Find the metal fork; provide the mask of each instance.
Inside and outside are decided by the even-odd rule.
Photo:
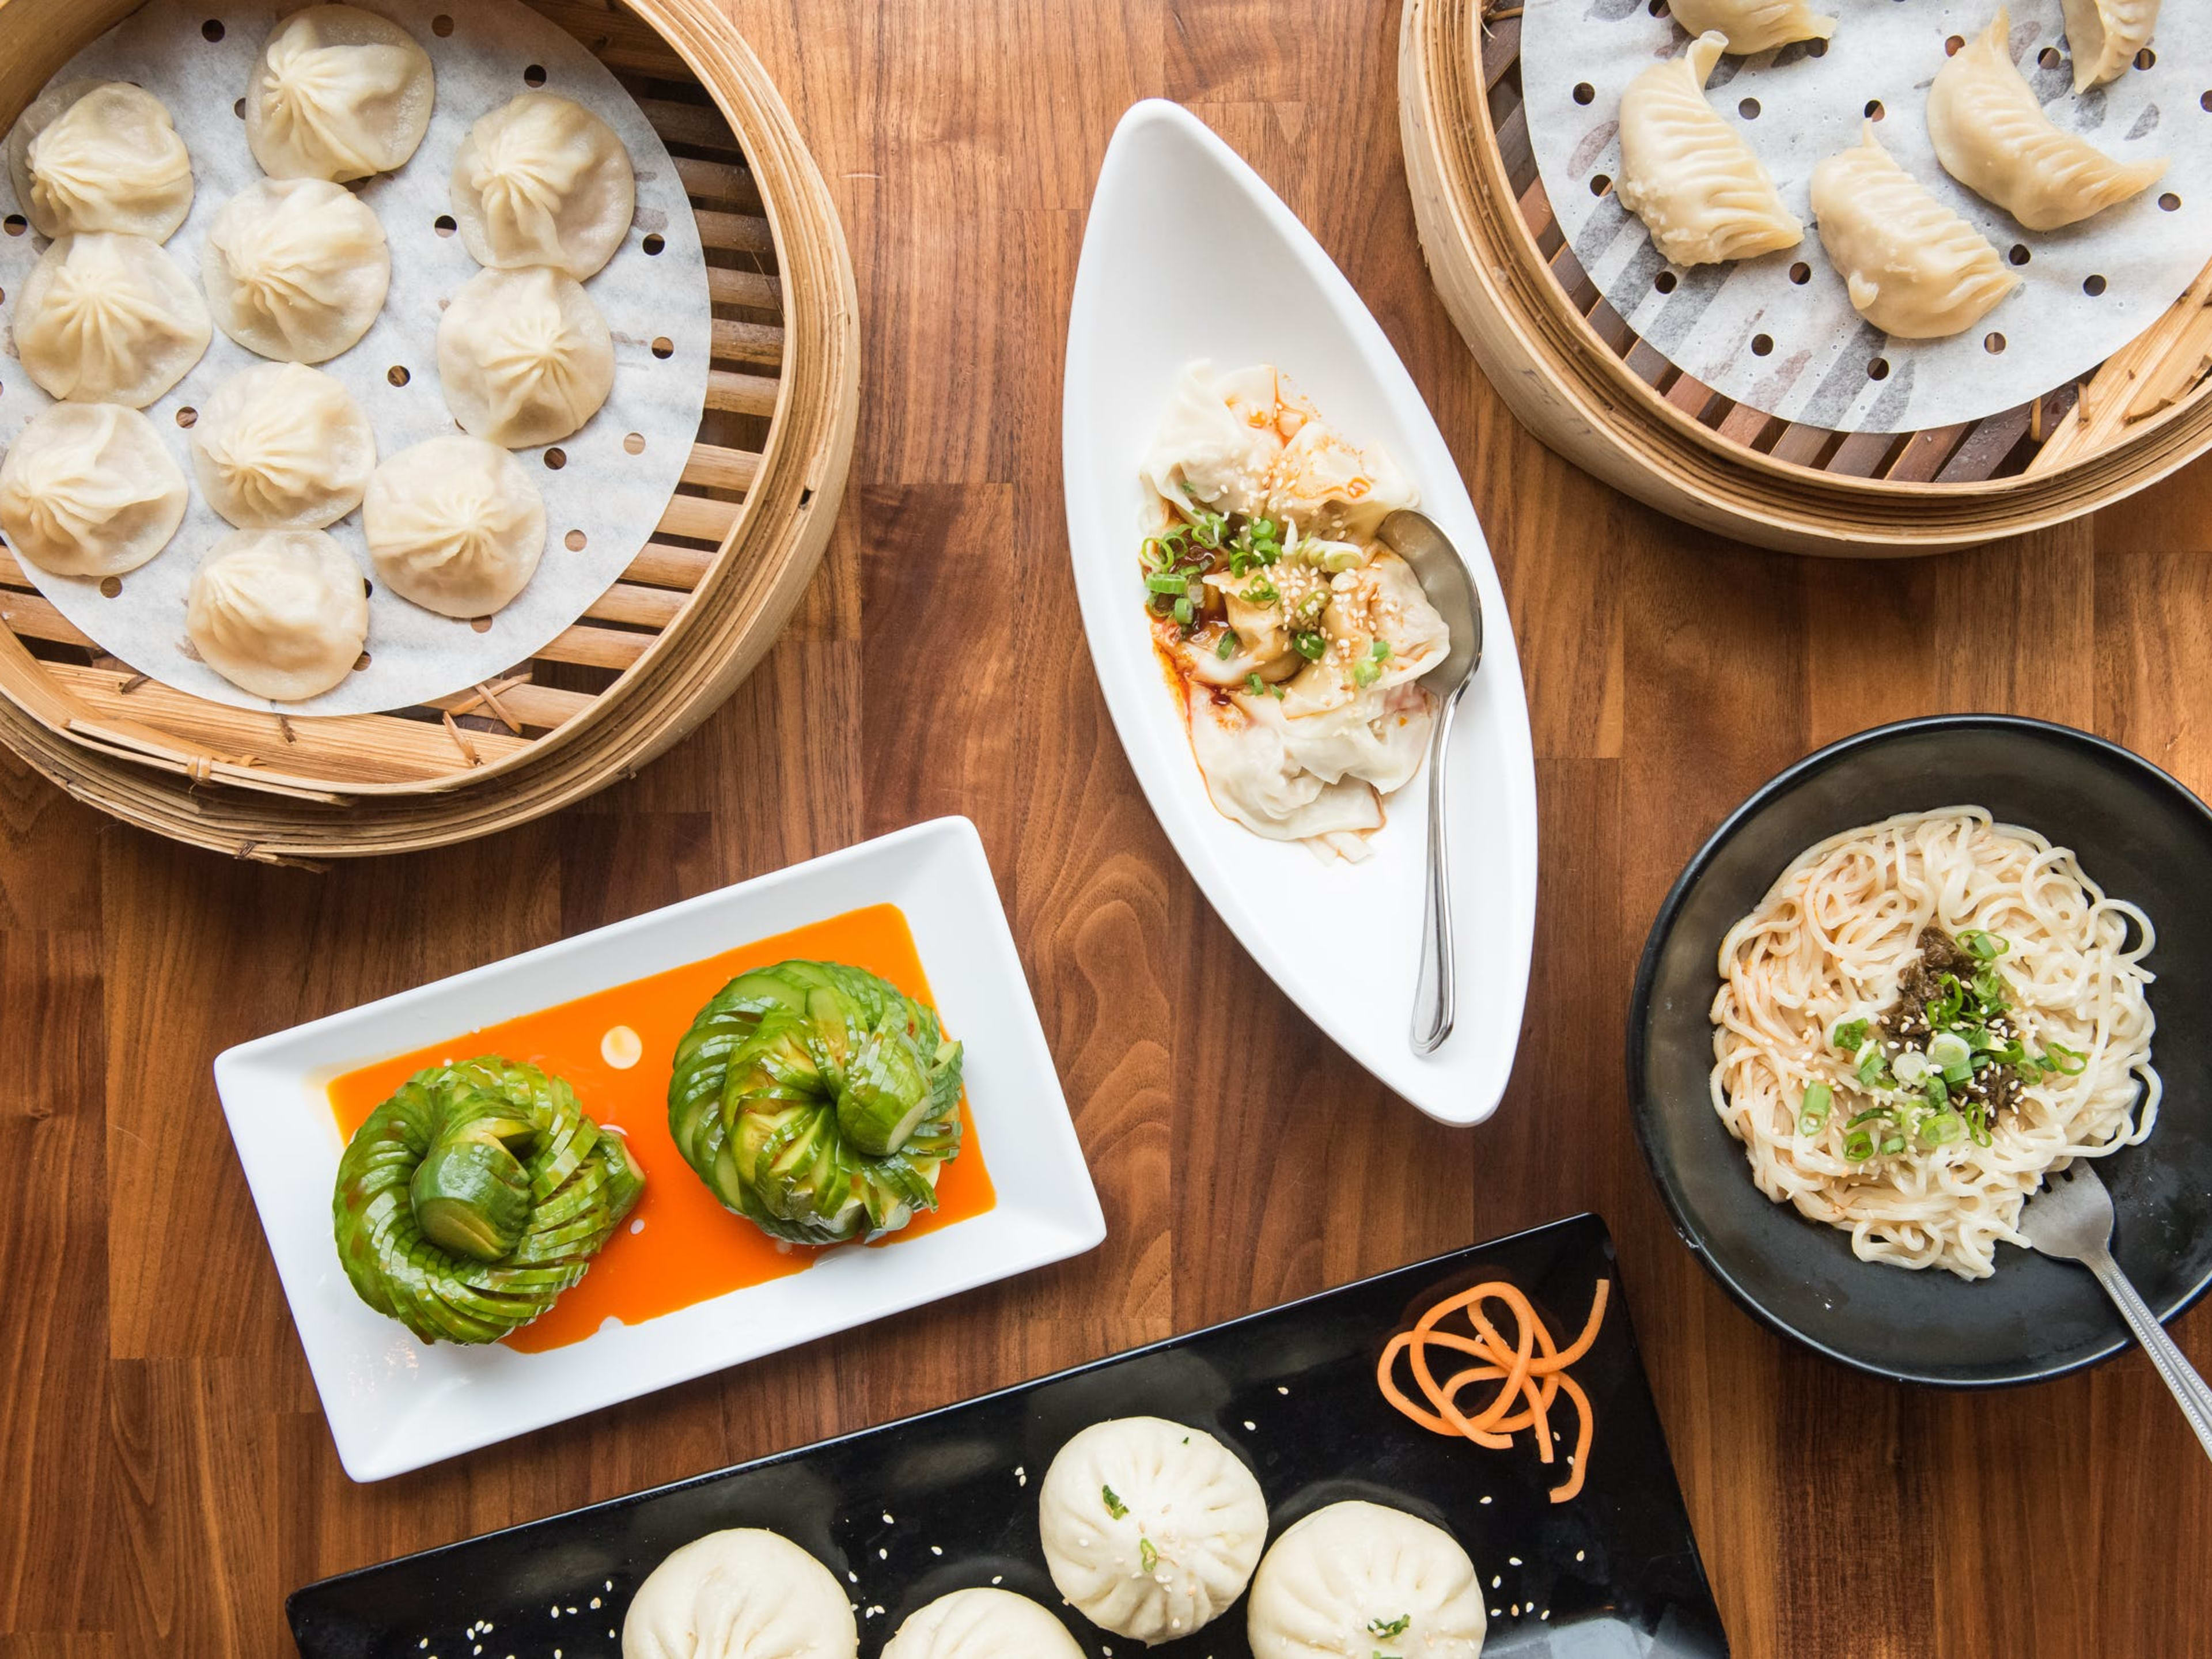
[[[2109,1249],[2115,1216],[2108,1191],[2089,1163],[2078,1161],[2067,1171],[2049,1178],[2045,1189],[2026,1206],[2019,1226],[2033,1249],[2046,1255],[2075,1261],[2088,1268],[2110,1296],[2177,1401],[2208,1455],[2212,1456],[2212,1388],[2195,1371],[2115,1261]]]

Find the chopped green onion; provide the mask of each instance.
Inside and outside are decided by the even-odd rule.
[[[1146,577],[1146,586],[1154,594],[1182,595],[1188,593],[1188,581],[1185,576],[1173,574],[1159,574]]]
[[[1847,1120],[1846,1127],[1854,1128],[1869,1121],[1878,1120],[1887,1121],[1894,1117],[1893,1109],[1886,1104],[1873,1107],[1862,1111]]]
[[[1958,935],[1958,942],[1974,957],[1985,962],[2008,953],[2009,943],[2005,937],[1978,929],[1969,929]]]
[[[1245,688],[1250,695],[1260,695],[1265,690],[1266,687],[1256,672],[1248,672],[1245,681]]]
[[[2087,1060],[2086,1054],[2057,1043],[2049,1044],[2046,1052],[2040,1059],[2039,1063],[2044,1068],[2068,1077],[2079,1075],[2086,1070]]]
[[[1216,654],[1218,659],[1225,660],[1235,654],[1240,645],[1239,637],[1233,629],[1224,629],[1223,635],[1216,647]]]
[[[1874,1087],[1887,1079],[1888,1067],[1882,1055],[1877,1051],[1868,1054],[1861,1060],[1856,1068],[1856,1075],[1863,1086]]]
[[[1377,638],[1371,642],[1370,653],[1372,659],[1379,663],[1389,659],[1392,653],[1392,647],[1386,641]]]
[[[1923,1145],[1932,1149],[1957,1142],[1966,1134],[1966,1125],[1962,1117],[1954,1111],[1944,1110],[1928,1117],[1918,1126],[1917,1137]]]
[[[1870,1133],[1862,1129],[1852,1133],[1846,1139],[1844,1148],[1844,1155],[1847,1160],[1855,1163],[1863,1163],[1873,1157],[1875,1150],[1875,1141]]]
[[[1864,1018],[1857,1018],[1837,1026],[1832,1039],[1833,1046],[1839,1050],[1854,1053],[1859,1049],[1866,1040],[1869,1022]]]
[[[1352,677],[1357,686],[1363,689],[1371,687],[1380,677],[1380,668],[1372,659],[1363,659],[1353,665]]]
[[[1932,1036],[1926,1047],[1926,1059],[1938,1070],[1947,1073],[1954,1067],[1966,1065],[1972,1051],[1965,1038],[1952,1031],[1942,1031]]]
[[[1923,1089],[1924,1097],[1932,1109],[1939,1111],[1946,1109],[1949,1103],[1949,1091],[1944,1078],[1940,1074],[1931,1074],[1925,1080]]]
[[[1965,988],[1955,975],[1948,973],[1940,976],[1939,984],[1942,989],[1938,997],[1927,1004],[1923,1012],[1931,1030],[1942,1029],[1955,1020],[1964,1006]]]
[[[2001,1009],[2006,1006],[2002,981],[1995,967],[1985,967],[1976,973],[1973,987],[1976,994],[1984,1006],[1992,1011]]]
[[[1110,1517],[1118,1520],[1126,1517],[1129,1511],[1127,1505],[1118,1497],[1110,1485],[1102,1485],[1101,1491],[1102,1500]]]
[[[1140,1537],[1139,1548],[1140,1569],[1148,1575],[1157,1570],[1158,1557],[1156,1547],[1148,1537]]]
[[[1176,598],[1172,607],[1172,613],[1178,624],[1188,627],[1192,623],[1194,615],[1194,606],[1188,596]]]
[[[1271,582],[1263,582],[1249,586],[1241,596],[1246,602],[1262,606],[1271,606],[1279,603],[1280,597],[1279,591]]]
[[[1817,1081],[1807,1085],[1802,1097],[1799,1124],[1801,1133],[1808,1135],[1818,1133],[1826,1123],[1832,1103],[1832,1090],[1827,1083]]]
[[[1326,652],[1327,641],[1323,635],[1316,631],[1299,632],[1293,635],[1292,643],[1299,654],[1310,661],[1318,660]]]
[[[1911,1086],[1917,1086],[1928,1076],[1932,1069],[1929,1055],[1918,1050],[1908,1048],[1898,1054],[1891,1065],[1892,1072],[1899,1083]]]
[[[1993,1143],[1993,1134],[1986,1123],[1978,1118],[1971,1127],[1971,1137],[1978,1146],[1987,1147]]]
[[[1881,1150],[1886,1155],[1895,1155],[1904,1152],[1906,1145],[1905,1139],[1901,1136],[1893,1135],[1882,1141]]]
[[[1386,1622],[1379,1617],[1370,1620],[1366,1628],[1370,1634],[1384,1640],[1392,1640],[1404,1634],[1412,1624],[1412,1614],[1405,1613],[1392,1620]]]

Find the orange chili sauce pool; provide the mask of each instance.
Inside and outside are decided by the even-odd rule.
[[[426,1066],[487,1054],[535,1065],[571,1084],[584,1110],[603,1126],[618,1127],[647,1182],[641,1200],[581,1280],[541,1317],[504,1339],[508,1346],[532,1353],[582,1340],[611,1317],[630,1325],[738,1289],[804,1271],[817,1254],[811,1246],[781,1246],[750,1222],[725,1210],[682,1158],[668,1130],[665,1092],[677,1044],[702,1006],[731,979],[745,970],[794,957],[837,961],[876,973],[918,1001],[933,1000],[909,927],[896,905],[882,904],[854,911],[344,1073],[326,1086],[341,1134],[349,1138],[401,1082]],[[890,1244],[988,1212],[996,1200],[963,1093],[963,1151],[939,1170],[939,1205],[882,1243]],[[643,1057],[628,1070],[614,1068],[601,1055],[602,1037],[617,1024],[629,1026],[642,1042]]]

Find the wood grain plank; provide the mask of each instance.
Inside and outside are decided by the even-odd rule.
[[[2004,708],[2093,726],[2212,793],[2212,466],[2199,465],[2083,526],[1925,564],[1845,566],[1750,553],[1625,501],[1531,441],[1472,362],[1422,267],[1397,146],[1394,5],[1284,9],[1279,0],[719,3],[775,76],[838,201],[856,267],[866,387],[853,493],[786,635],[735,696],[660,758],[581,807],[483,843],[308,875],[191,854],[108,822],[0,757],[0,1659],[288,1655],[282,1596],[309,1578],[887,1419],[1580,1208],[1607,1218],[1674,1457],[1737,1653],[1847,1659],[2022,1654],[2069,1659],[2212,1654],[2212,1478],[2140,1355],[2045,1389],[1960,1398],[1894,1390],[1839,1371],[1767,1334],[1722,1295],[1674,1237],[1636,1152],[1616,1046],[1637,951],[1665,887],[1729,807],[1814,744],[1881,720],[1945,708]],[[1107,1244],[1077,1261],[369,1488],[340,1472],[208,1075],[221,1048],[949,811],[977,823],[1109,1222]],[[1542,882],[1524,1038],[1504,1108],[1478,1130],[1438,1129],[1358,1071],[1278,993],[1199,896],[1143,800],[1106,714],[1076,617],[1059,484],[1059,367],[1086,203],[1113,124],[1143,95],[1181,98],[1252,161],[1346,272],[1436,413],[1500,569],[1537,745]],[[783,362],[780,289],[751,175],[721,151],[676,163],[713,236],[720,396],[764,409]],[[571,661],[505,695],[526,722],[565,719],[650,636],[586,623],[562,647]],[[661,540],[639,555],[611,605],[650,626],[700,580],[701,553]],[[645,75],[666,62],[629,15],[595,0],[543,0]],[[2006,434],[1987,422],[1948,449],[1903,457],[1917,477],[1983,465]],[[690,470],[719,493],[750,486],[751,457],[720,450]],[[2197,1310],[2175,1334],[2211,1370],[2212,1316]],[[1814,462],[1835,441],[1801,432],[1780,453]],[[717,535],[732,504],[696,496],[697,526]],[[1761,438],[1773,423],[1736,409],[1725,429]]]
[[[112,1629],[105,1573],[106,1521],[99,1501],[60,1502],[67,1491],[100,1492],[109,1483],[102,1419],[106,1381],[105,1079],[104,990],[96,903],[69,931],[0,930],[0,1285],[6,1286],[6,1311],[0,1314],[0,1631],[65,1633]]]

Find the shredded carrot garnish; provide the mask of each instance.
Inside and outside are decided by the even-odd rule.
[[[1608,1305],[1609,1280],[1598,1280],[1586,1324],[1576,1340],[1562,1350],[1521,1290],[1502,1281],[1488,1281],[1442,1300],[1422,1314],[1413,1329],[1393,1337],[1378,1362],[1377,1382],[1392,1407],[1434,1433],[1464,1437],[1491,1449],[1510,1449],[1515,1432],[1532,1430],[1540,1462],[1553,1462],[1549,1409],[1562,1391],[1577,1411],[1579,1425],[1570,1476],[1549,1493],[1552,1502],[1565,1503],[1582,1490],[1595,1420],[1587,1395],[1565,1370],[1589,1352]],[[1438,1382],[1430,1366],[1431,1348],[1471,1357],[1480,1361]],[[1462,1391],[1484,1382],[1499,1384],[1485,1406],[1470,1414],[1458,1404]],[[1428,1408],[1409,1398],[1395,1379],[1399,1355],[1408,1355],[1408,1369]],[[1500,1304],[1510,1315],[1515,1334],[1509,1343],[1485,1310],[1486,1303]],[[1438,1329],[1443,1319],[1462,1312],[1473,1334]]]

